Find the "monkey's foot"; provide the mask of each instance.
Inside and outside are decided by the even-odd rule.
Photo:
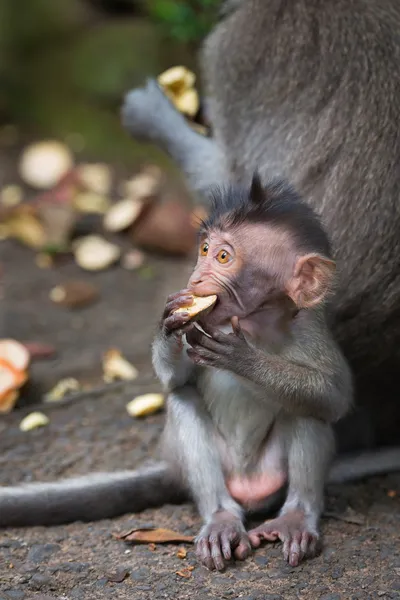
[[[224,569],[226,561],[230,560],[233,556],[239,560],[243,560],[251,554],[251,547],[248,535],[241,520],[226,511],[221,511],[213,516],[212,521],[203,527],[196,539],[196,553],[199,561],[211,570],[216,569],[220,571]]]
[[[303,558],[315,556],[319,537],[316,530],[308,525],[306,515],[301,511],[292,511],[266,522],[249,532],[250,541],[253,548],[259,547],[262,540],[272,541],[281,540],[283,543],[283,552],[285,559],[292,566],[298,566]]]

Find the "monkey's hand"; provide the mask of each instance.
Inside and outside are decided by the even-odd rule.
[[[174,126],[176,120],[181,121],[182,117],[175,109],[155,79],[148,79],[145,86],[135,89],[127,94],[121,111],[122,123],[124,127],[128,130],[133,137],[146,141],[158,142],[163,141],[169,124]]]
[[[233,334],[226,334],[216,329],[201,325],[205,333],[204,335],[198,328],[194,327],[186,334],[187,343],[192,347],[187,350],[188,355],[195,364],[202,366],[209,366],[221,369],[226,369],[238,375],[245,376],[244,364],[251,364],[256,358],[256,350],[249,344],[244,335],[241,328],[237,317],[233,317],[232,322]]]
[[[174,312],[179,308],[192,306],[193,302],[193,296],[188,289],[184,289],[174,294],[168,296],[161,322],[161,327],[163,334],[167,337],[174,336],[179,340],[183,334],[191,329],[193,325],[190,321],[190,316],[189,312]]]
[[[239,560],[243,560],[249,556],[251,552],[251,547],[248,535],[240,519],[226,511],[222,511],[215,514],[210,522],[203,527],[196,539],[196,554],[199,561],[209,569],[223,570],[225,566],[225,562],[231,559],[232,555]]]

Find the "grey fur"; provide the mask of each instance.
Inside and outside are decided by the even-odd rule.
[[[290,0],[242,0],[231,4],[232,9],[206,40],[201,56],[210,118],[214,137],[212,141],[193,133],[185,120],[172,115],[172,107],[150,81],[144,89],[128,94],[123,111],[125,125],[134,136],[141,135],[157,142],[162,137],[162,146],[181,166],[193,191],[203,191],[210,184],[229,178],[250,178],[256,168],[265,176],[275,175],[286,177],[321,215],[333,243],[340,274],[335,303],[334,331],[355,373],[357,402],[363,415],[358,421],[358,431],[352,426],[350,435],[340,435],[340,446],[347,450],[360,448],[365,442],[370,446],[398,443],[400,424],[400,406],[397,402],[400,366],[400,270],[399,266],[400,190],[400,7],[397,0]]]

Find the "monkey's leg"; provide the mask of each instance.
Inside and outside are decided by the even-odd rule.
[[[199,560],[210,569],[222,570],[226,560],[231,559],[232,555],[241,560],[247,557],[251,551],[248,535],[243,524],[242,508],[231,497],[226,486],[220,457],[216,441],[214,426],[197,391],[192,386],[185,386],[178,391],[174,391],[169,397],[167,432],[174,438],[174,446],[179,453],[177,457],[185,479],[205,523],[196,539],[196,552]]]
[[[162,463],[135,471],[125,471],[114,473],[98,473],[52,483],[33,483],[12,487],[0,487],[0,527],[17,526],[52,525],[78,521],[93,521],[117,516],[129,512],[139,512],[147,508],[163,505],[168,502],[179,503],[187,500],[188,495],[168,464]]]
[[[184,172],[190,187],[194,192],[203,192],[211,185],[223,182],[226,177],[226,168],[224,162],[224,158],[215,141],[199,134],[190,127],[184,117],[176,110],[155,80],[150,79],[144,87],[135,89],[127,94],[122,109],[122,123],[133,137],[156,144],[170,156]]]
[[[333,434],[330,425],[313,419],[297,419],[283,426],[282,434],[286,437],[288,444],[288,477],[289,481],[287,497],[278,517],[266,522],[248,533],[253,547],[258,547],[262,539],[273,541],[280,539],[283,543],[283,550],[284,556],[291,566],[297,566],[303,558],[315,555],[319,538],[319,520],[323,507],[323,493],[327,472],[332,458],[334,446]]]

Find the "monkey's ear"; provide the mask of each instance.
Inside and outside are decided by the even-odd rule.
[[[265,191],[258,171],[255,171],[252,179],[250,191],[250,201],[255,205],[262,204],[265,199]]]
[[[293,275],[288,286],[288,295],[294,301],[298,308],[310,308],[315,306],[323,300],[331,288],[336,267],[336,265],[334,261],[318,254],[307,254],[297,259]]]

